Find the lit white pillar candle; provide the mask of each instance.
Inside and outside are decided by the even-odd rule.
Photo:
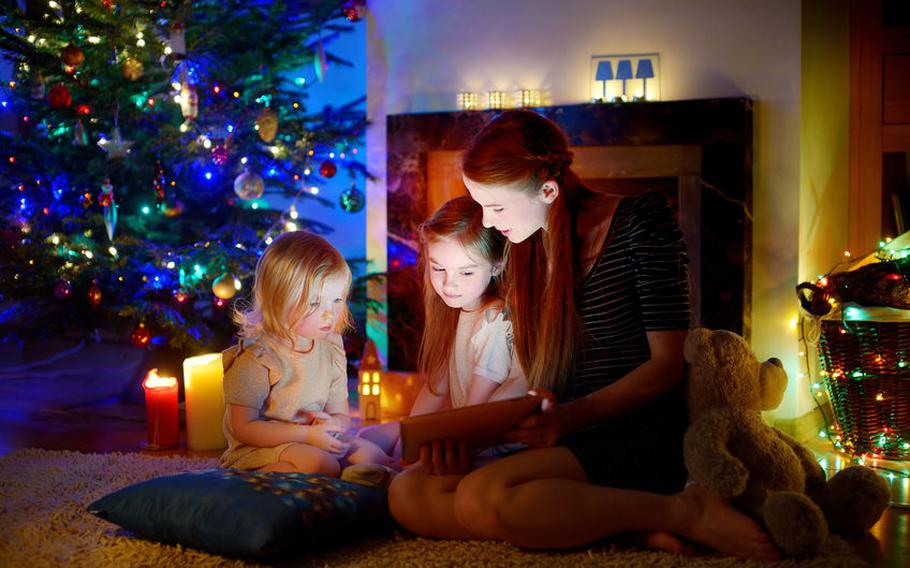
[[[184,376],[187,441],[187,448],[195,450],[214,450],[226,448],[226,442],[222,429],[222,425],[225,409],[223,390],[223,370],[221,353],[196,356],[186,359],[183,364]]]

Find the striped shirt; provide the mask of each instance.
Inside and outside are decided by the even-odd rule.
[[[614,382],[649,359],[650,355],[646,332],[651,331],[688,329],[690,318],[688,295],[687,257],[683,237],[663,194],[656,192],[649,192],[638,196],[623,198],[617,208],[600,256],[581,286],[579,308],[585,328],[585,337],[579,360],[567,394],[567,400],[578,398]]]

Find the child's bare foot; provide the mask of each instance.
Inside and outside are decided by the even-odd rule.
[[[687,538],[707,546],[719,552],[737,557],[770,561],[779,559],[779,552],[769,537],[757,523],[731,506],[727,500],[696,484],[692,484],[676,496],[684,501],[691,512],[691,522],[681,529],[681,534]]]
[[[675,535],[671,533],[663,531],[653,531],[640,534],[641,544],[648,549],[666,552],[673,554],[684,555],[694,555],[694,548]]]

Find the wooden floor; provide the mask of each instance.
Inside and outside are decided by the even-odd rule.
[[[34,447],[48,449],[101,453],[142,451],[146,436],[145,410],[141,404],[122,400],[121,393],[135,392],[129,372],[138,372],[143,362],[137,353],[111,355],[103,345],[89,347],[55,365],[56,372],[45,366],[29,369],[22,356],[11,357],[0,350],[0,455],[22,448]],[[910,567],[910,476],[910,462],[882,462],[882,471],[892,488],[893,503],[867,537],[851,541],[872,566],[891,567]],[[809,444],[830,476],[849,464],[849,458],[833,451],[826,443],[820,441]],[[108,362],[109,373],[79,373],[80,365],[97,367],[100,360]],[[202,456],[217,456],[219,452],[191,452],[182,445],[163,453]],[[896,473],[888,479],[889,470]]]

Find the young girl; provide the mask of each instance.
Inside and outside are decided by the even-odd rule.
[[[483,208],[483,226],[494,228],[508,238],[505,269],[506,303],[513,320],[516,351],[530,383],[545,399],[540,412],[522,421],[509,438],[529,445],[528,450],[502,458],[469,473],[452,489],[422,472],[396,478],[390,487],[390,510],[399,523],[418,534],[447,538],[505,540],[523,547],[576,547],[626,530],[649,532],[648,546],[682,553],[687,547],[678,535],[736,556],[772,560],[778,554],[760,527],[719,497],[694,484],[685,488],[686,474],[682,456],[682,438],[688,424],[681,385],[684,369],[682,346],[689,323],[686,256],[682,235],[663,196],[652,192],[628,199],[590,191],[570,168],[573,157],[565,135],[556,124],[533,111],[505,111],[481,130],[463,155],[462,174],[471,197]]]
[[[418,359],[419,370],[427,379],[416,399],[411,415],[431,413],[449,406],[455,408],[491,401],[520,397],[527,393],[527,383],[512,350],[512,327],[498,295],[498,277],[501,271],[504,239],[498,232],[485,228],[482,223],[482,208],[465,195],[446,202],[419,229],[421,271],[423,275],[425,323]],[[398,441],[398,423],[390,423],[362,431],[361,436],[375,440],[395,455]],[[513,446],[488,449],[482,453],[489,455],[515,450]],[[429,455],[423,465],[433,468]]]
[[[356,463],[387,463],[388,459],[378,447],[366,440],[348,438],[343,435],[350,426],[347,386],[346,360],[340,333],[350,325],[351,316],[346,303],[352,275],[343,257],[325,239],[303,231],[283,233],[266,250],[257,264],[252,307],[245,311],[236,311],[235,318],[240,328],[240,342],[223,353],[225,404],[224,430],[229,446],[221,458],[221,467],[271,471],[320,473],[337,476],[343,466]]]

